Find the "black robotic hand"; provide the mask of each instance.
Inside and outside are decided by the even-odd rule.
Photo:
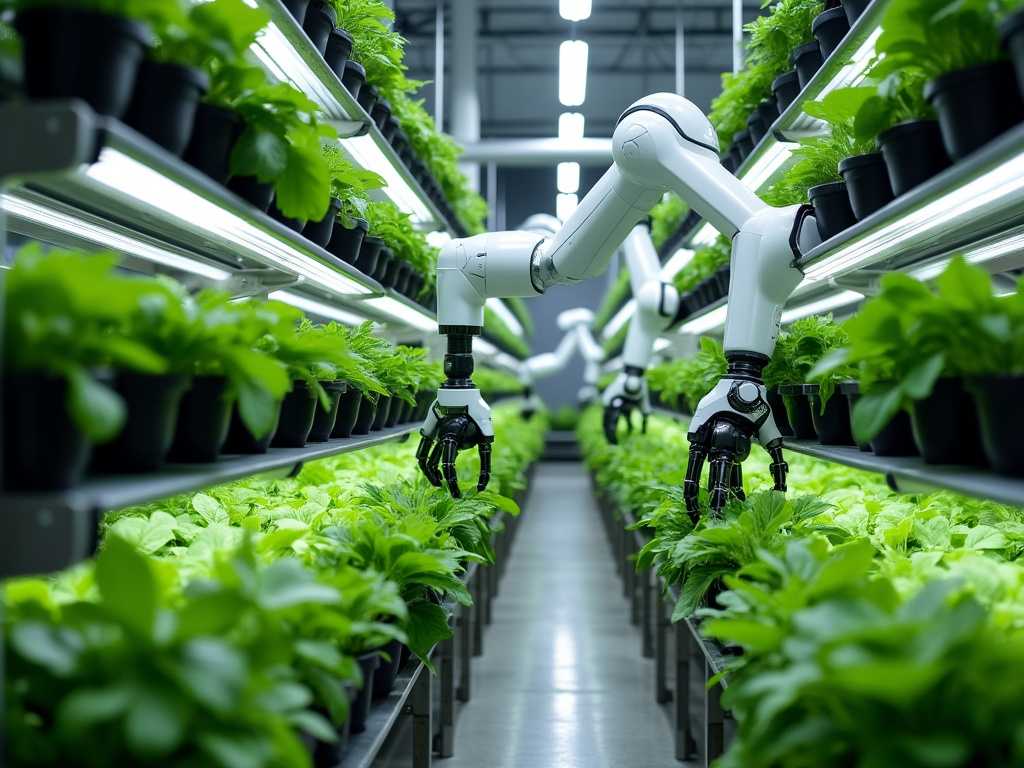
[[[456,468],[456,459],[459,451],[478,446],[480,461],[480,474],[477,486],[478,491],[483,491],[489,482],[491,467],[491,446],[494,440],[490,417],[490,410],[475,389],[457,390],[440,390],[421,431],[421,441],[417,451],[417,460],[423,473],[432,484],[438,487],[446,485],[454,498],[461,497]],[[448,403],[442,406],[441,399]]]
[[[641,430],[646,433],[648,419],[651,409],[647,385],[643,378],[643,370],[628,366],[603,393],[604,413],[603,425],[606,438],[610,444],[617,444],[617,429],[620,419],[624,418],[629,432],[633,429],[633,412],[641,413]]]
[[[731,493],[740,499],[744,498],[741,463],[749,456],[752,439],[756,433],[759,442],[772,457],[771,470],[776,490],[785,491],[788,467],[782,453],[782,438],[776,426],[766,399],[763,382],[749,377],[735,378],[726,375],[698,406],[688,434],[690,450],[684,489],[687,512],[695,525],[700,517],[699,497],[701,476],[705,460],[709,461],[709,503],[712,514],[719,515]]]

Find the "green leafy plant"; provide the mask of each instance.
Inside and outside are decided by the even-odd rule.
[[[857,373],[850,365],[841,365],[827,370],[815,369],[816,365],[832,352],[845,346],[848,340],[846,325],[834,323],[831,314],[825,316],[811,316],[794,322],[788,331],[780,334],[770,363],[764,370],[762,377],[766,386],[770,388],[783,384],[819,383],[823,410],[839,382],[857,377]]]
[[[386,186],[385,180],[376,172],[357,169],[337,144],[322,146],[321,151],[330,175],[332,196],[342,201],[344,213],[350,216],[364,217],[372,200],[368,192]]]
[[[853,129],[854,137],[859,141],[872,141],[883,131],[902,122],[918,120],[933,120],[937,117],[934,110],[924,99],[924,88],[927,78],[920,70],[902,69],[886,77],[877,87],[876,95],[867,97],[856,114]]]
[[[650,212],[651,226],[651,238],[656,248],[660,249],[663,243],[671,237],[678,229],[690,212],[690,207],[672,192],[666,192],[662,199]]]
[[[485,307],[484,316],[484,325],[487,334],[516,356],[522,359],[530,356],[530,347],[522,336],[517,335],[507,326],[502,318],[490,307]]]
[[[907,275],[883,275],[880,293],[865,303],[860,313],[845,324],[850,345],[821,362],[817,372],[827,372],[835,366],[852,364],[859,369],[863,398],[854,406],[852,422],[857,439],[874,437],[900,409],[912,402],[929,396],[937,378],[1024,372],[1024,298],[1019,290],[1007,296],[995,297],[989,275],[979,268],[968,266],[961,256],[953,259],[936,281],[936,292]]]
[[[269,21],[269,15],[264,9],[251,7],[241,0],[215,0],[193,5],[173,0],[152,0],[147,4],[155,11],[149,19],[158,40],[150,54],[155,60],[177,64],[215,72],[220,68],[242,62],[244,56]]]
[[[663,400],[679,402],[692,412],[703,397],[710,392],[726,372],[727,363],[722,346],[716,340],[705,337],[700,339],[701,351],[692,357],[663,362],[647,370],[645,376],[651,389],[660,392]]]
[[[427,278],[427,284],[432,284],[436,271],[437,251],[429,245],[424,234],[414,228],[409,214],[401,212],[395,204],[389,201],[370,202],[365,209],[365,217],[369,223],[370,234],[381,238],[391,247],[397,258],[405,259],[411,262],[414,268]]]
[[[695,252],[693,256],[673,277],[673,283],[681,295],[697,286],[701,281],[710,277],[721,267],[728,265],[731,257],[732,245],[728,238],[720,234],[712,244]]]
[[[601,304],[595,316],[594,323],[595,332],[600,332],[607,324],[630,296],[631,287],[628,270],[623,268],[619,271],[609,289],[605,294]]]

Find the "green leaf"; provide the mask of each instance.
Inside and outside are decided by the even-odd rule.
[[[147,556],[139,554],[130,543],[116,536],[108,536],[103,549],[96,561],[95,576],[102,600],[102,607],[113,617],[145,638],[151,636],[157,609],[157,584],[153,569]]]
[[[891,386],[882,391],[875,391],[863,394],[854,404],[851,415],[851,423],[855,439],[859,442],[867,442],[873,439],[884,429],[900,410],[903,400],[903,392],[898,386]]]
[[[148,554],[154,554],[176,538],[175,530],[178,524],[174,517],[165,512],[155,511],[148,518],[142,517],[131,517],[125,516],[118,519],[111,524],[108,530],[108,534],[121,538],[128,542],[139,551]]]
[[[27,621],[13,626],[10,631],[10,642],[13,649],[24,658],[47,669],[50,673],[58,677],[68,677],[76,668],[79,652],[78,643],[72,635],[61,632],[57,629],[38,622]]]
[[[275,182],[288,168],[290,146],[285,134],[250,122],[246,127],[233,148],[230,160],[232,173],[239,176],[255,176],[260,183]]]
[[[123,427],[126,419],[126,408],[122,397],[110,388],[96,381],[88,371],[78,366],[68,368],[68,394],[67,407],[75,422],[91,440],[97,443],[107,442],[116,437]]]
[[[193,509],[203,517],[208,524],[228,524],[232,521],[221,503],[206,494],[199,493],[194,496],[191,501]]]
[[[428,657],[431,650],[437,643],[453,636],[443,607],[422,600],[411,603],[408,607],[409,613],[404,626],[408,640],[408,648],[418,657],[433,671],[433,667],[430,663]]]
[[[987,549],[996,550],[1006,548],[1009,542],[1003,534],[995,528],[987,525],[979,525],[970,529],[967,534],[965,542],[965,547],[971,549]]]
[[[158,684],[152,679],[136,689],[124,724],[126,741],[133,753],[144,761],[161,759],[175,751],[185,738],[189,717],[188,705],[172,690]]]

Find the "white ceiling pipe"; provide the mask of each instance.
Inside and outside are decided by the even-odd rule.
[[[555,138],[526,138],[522,139],[492,139],[462,144],[465,151],[460,157],[461,161],[480,163],[495,163],[502,166],[544,166],[561,162],[575,162],[585,165],[608,166],[612,160],[612,144],[610,138],[583,138],[569,142]]]

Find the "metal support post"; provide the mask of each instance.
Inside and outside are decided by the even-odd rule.
[[[456,692],[457,699],[461,702],[469,702],[471,694],[471,670],[472,648],[472,633],[470,609],[465,606],[461,606],[458,612],[456,630],[458,637],[460,672],[459,682]]]
[[[668,657],[669,644],[672,633],[678,631],[670,622],[670,606],[663,600],[659,600],[657,605],[656,614],[657,625],[655,635],[655,699],[658,704],[666,704],[672,701],[673,696],[671,690],[668,686],[669,662]]]
[[[452,637],[440,644],[439,650],[440,654],[439,677],[441,688],[441,696],[439,716],[439,728],[436,738],[436,750],[440,757],[451,757],[454,752],[455,718],[455,638]],[[428,675],[429,671],[424,670],[420,675]]]
[[[691,647],[695,641],[687,626],[683,622],[675,625],[676,641],[675,712],[675,756],[677,760],[688,760],[695,754],[696,746],[690,727],[690,691],[689,684]]]
[[[640,577],[642,581],[642,612],[641,621],[642,639],[641,650],[643,658],[652,658],[654,654],[654,635],[657,630],[655,625],[657,613],[654,602],[658,597],[655,592],[655,575],[652,569],[646,569]]]
[[[430,768],[432,762],[433,744],[432,711],[432,676],[428,670],[424,668],[419,673],[410,696],[413,721],[412,768]]]
[[[486,578],[486,568],[482,565],[478,565],[472,581],[471,591],[474,597],[474,604],[471,611],[472,621],[472,655],[477,657],[482,656],[484,651],[483,638],[483,633],[486,617],[486,613],[489,609],[489,598],[485,584]]]
[[[716,683],[713,687],[706,688],[704,700],[705,747],[703,765],[707,768],[719,757],[724,753],[725,743],[724,723],[725,717],[720,700],[722,688],[720,683]],[[705,687],[715,674],[706,661],[704,667]]]

